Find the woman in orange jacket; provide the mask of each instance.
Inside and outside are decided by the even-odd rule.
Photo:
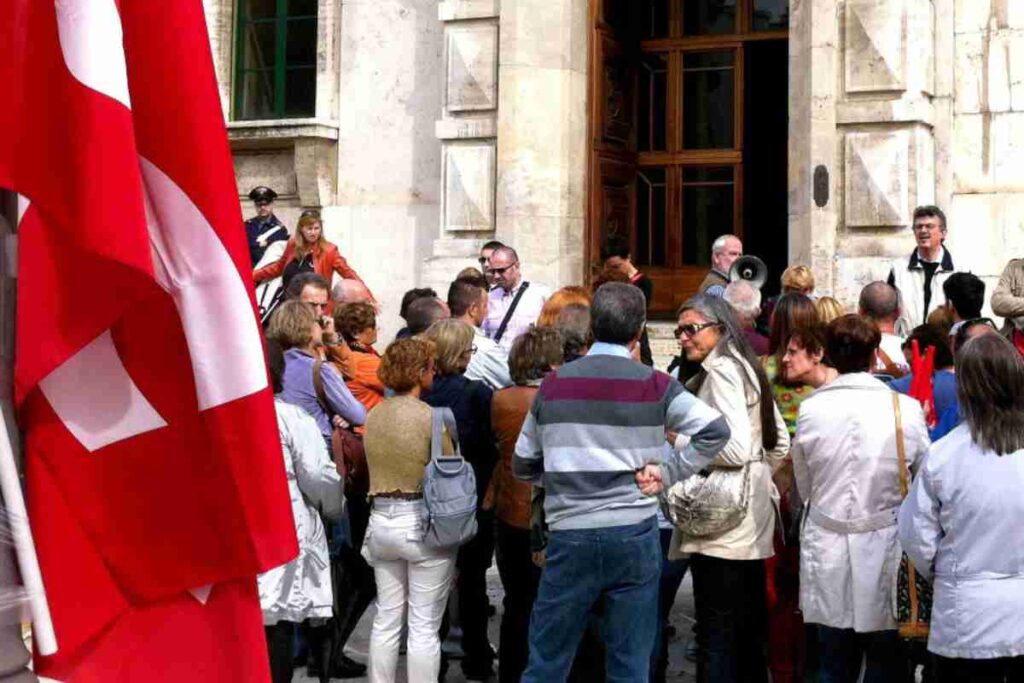
[[[361,278],[348,264],[345,258],[341,256],[337,246],[325,239],[319,214],[312,212],[304,212],[298,223],[295,234],[290,238],[284,252],[278,261],[254,271],[253,278],[256,284],[278,277],[282,277],[282,289],[286,288],[292,277],[300,272],[315,272],[330,281],[335,271],[343,278],[356,280],[362,283]]]

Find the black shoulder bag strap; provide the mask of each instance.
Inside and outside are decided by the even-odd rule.
[[[523,295],[529,286],[529,281],[524,281],[507,311],[494,337],[494,342],[500,342],[513,315]]]

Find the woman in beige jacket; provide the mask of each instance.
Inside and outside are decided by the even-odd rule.
[[[702,400],[722,413],[731,431],[730,441],[714,460],[710,468],[750,468],[748,508],[739,525],[714,537],[688,537],[677,529],[673,535],[671,558],[690,552],[697,623],[698,681],[764,681],[767,677],[764,657],[766,594],[765,559],[772,556],[778,494],[771,475],[789,450],[789,435],[762,368],[729,305],[721,298],[699,294],[682,306],[679,316],[680,344],[689,361],[701,363],[702,371],[686,385]]]

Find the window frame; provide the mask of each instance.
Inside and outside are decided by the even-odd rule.
[[[290,16],[288,12],[289,0],[275,0],[275,13],[274,17],[250,19],[245,13],[245,0],[238,0],[235,5],[236,16],[235,25],[236,34],[233,73],[234,91],[232,95],[232,121],[261,121],[297,118],[307,118],[316,116],[318,68],[314,49],[314,60],[311,64],[288,65],[287,60],[287,38],[289,22],[314,20],[314,36],[317,37],[320,23],[319,2],[314,3],[316,13]],[[249,73],[267,73],[273,73],[274,84],[272,110],[268,117],[244,117],[245,76]],[[275,59],[272,67],[244,68],[246,52],[246,31],[251,24],[273,24],[274,28]],[[312,111],[294,115],[286,114],[286,84],[288,71],[308,69],[314,73],[314,91]]]

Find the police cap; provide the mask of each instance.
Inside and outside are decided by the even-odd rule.
[[[272,202],[277,198],[277,193],[268,187],[264,186],[259,186],[252,189],[248,195],[251,200],[258,203],[267,203]]]

